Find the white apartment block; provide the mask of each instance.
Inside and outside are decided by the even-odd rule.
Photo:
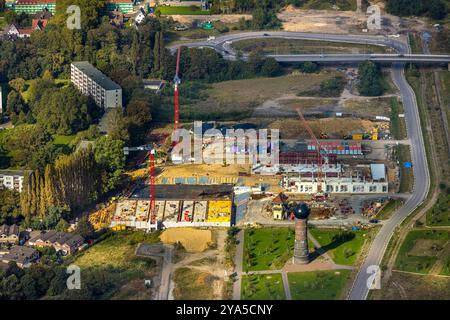
[[[26,174],[30,173],[28,171],[12,170],[0,170],[0,190],[3,189],[15,190],[19,192],[22,192],[23,188],[23,182],[25,174]]]
[[[122,107],[122,88],[108,77],[93,66],[93,65],[86,61],[79,62],[73,62],[71,65],[71,81],[84,95],[93,97],[97,105],[105,109],[111,108]]]

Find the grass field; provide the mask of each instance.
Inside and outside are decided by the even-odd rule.
[[[390,101],[390,115],[391,123],[390,130],[392,135],[394,139],[399,140],[405,139],[407,135],[406,126],[404,120],[399,118],[399,114],[404,112],[403,107],[399,102],[397,98],[391,96]]]
[[[400,299],[405,300],[450,300],[450,277],[442,277],[427,275],[420,275],[404,273],[396,271],[393,271],[389,281],[386,285],[382,285],[381,290],[372,290],[369,296],[371,300],[396,300]]]
[[[441,190],[437,202],[433,205],[432,209],[428,211],[427,216],[427,224],[434,226],[450,226],[450,196],[449,191],[447,186],[446,190]]]
[[[108,237],[104,240],[99,242],[80,254],[76,259],[75,264],[81,267],[94,266],[101,266],[110,265],[114,267],[124,268],[132,270],[139,270],[143,271],[149,264],[147,259],[137,258],[134,253],[137,245],[142,242],[149,243],[154,243],[159,242],[159,233],[150,233],[125,231],[123,232],[117,232]]]
[[[252,275],[244,275],[242,278],[242,285],[241,298],[244,300],[283,300],[286,298],[285,296],[281,274],[265,274],[263,275],[256,274]]]
[[[144,279],[150,279],[155,275],[156,263],[153,259],[136,257],[134,253],[137,245],[142,242],[149,243],[154,243],[159,242],[159,233],[150,233],[125,231],[114,233],[85,250],[69,258],[71,262],[87,272],[101,274],[104,280],[111,284],[107,298],[130,299],[142,298],[149,299],[150,292],[144,287]]]
[[[290,228],[266,228],[262,229],[245,229],[244,252],[244,258],[243,265],[244,271],[251,271],[275,269],[281,269],[284,265],[293,255],[294,241],[294,230]]]
[[[348,281],[351,270],[332,270],[328,271],[305,272],[297,273],[288,273],[288,277],[292,298],[294,300],[335,300],[343,298],[343,291]]]
[[[362,230],[358,231],[351,231],[345,232],[340,230],[326,229],[311,229],[310,231],[313,236],[328,253],[336,264],[347,265],[354,265],[357,260],[360,251],[364,243],[367,232]]]
[[[427,274],[437,260],[437,255],[442,248],[449,239],[449,234],[447,231],[425,230],[415,230],[408,233],[400,249],[395,263],[395,267],[400,270],[419,273]]]
[[[384,53],[387,49],[384,47],[379,46],[343,43],[336,43],[324,41],[310,40],[280,39],[272,38],[268,38],[264,39],[250,39],[234,42],[232,45],[234,49],[243,51],[244,52],[249,52],[256,49],[262,49],[265,53],[272,54],[306,54],[329,53]]]
[[[413,188],[414,178],[412,168],[405,168],[404,163],[407,162],[411,162],[410,146],[404,145],[399,145],[394,147],[394,158],[399,162],[400,174],[400,184],[399,191],[400,193],[411,192]]]
[[[216,83],[202,91],[204,97],[191,103],[182,103],[183,108],[180,108],[181,118],[187,121],[203,119],[204,121],[209,120],[225,121],[240,120],[251,116],[256,107],[266,101],[282,97],[286,95],[295,95],[300,92],[312,89],[323,81],[329,79],[333,78],[339,73],[326,71],[318,74],[298,75],[288,75],[272,78],[259,78],[228,81]],[[167,116],[171,117],[172,113],[167,115],[160,113],[163,118]],[[165,108],[168,113],[170,108]]]
[[[174,282],[176,283],[173,294],[176,300],[209,300],[213,299],[212,292],[211,288],[215,281],[220,281],[213,275],[209,273],[189,268],[184,267],[176,269],[174,276]]]
[[[190,7],[174,6],[160,6],[156,8],[157,13],[158,11],[163,15],[208,15],[210,14],[209,10],[205,11],[201,10],[201,8],[199,7],[194,7],[188,6]]]

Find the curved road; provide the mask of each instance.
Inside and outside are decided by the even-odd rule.
[[[411,142],[411,153],[415,182],[414,191],[401,209],[382,225],[371,246],[363,264],[358,273],[348,297],[351,300],[361,300],[366,299],[369,291],[367,283],[370,276],[367,272],[369,265],[380,265],[387,246],[395,230],[409,214],[413,212],[426,198],[430,187],[430,180],[424,143],[421,129],[420,120],[416,98],[404,75],[404,63],[394,63],[392,69],[392,77],[401,94],[403,100],[408,136]],[[381,36],[338,35],[291,32],[271,32],[249,32],[222,36],[210,41],[201,41],[174,45],[169,49],[174,50],[179,46],[196,47],[211,47],[228,59],[236,59],[236,53],[231,47],[231,43],[245,39],[264,38],[279,38],[327,41],[387,46],[392,48],[401,54],[406,55],[411,54],[408,44],[399,40]],[[275,59],[287,56],[272,55]],[[295,61],[295,55],[291,55],[291,61]]]

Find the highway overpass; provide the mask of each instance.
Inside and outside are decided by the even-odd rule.
[[[432,64],[450,64],[450,55],[434,55],[412,54],[403,54],[405,55],[397,54],[300,54],[296,55],[267,55],[274,58],[280,62],[305,62],[305,61],[330,63],[334,62],[343,63],[349,63],[362,62],[368,60],[380,63],[409,63]]]

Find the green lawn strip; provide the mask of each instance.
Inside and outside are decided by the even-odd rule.
[[[309,54],[326,52],[324,53],[353,53],[356,51],[360,53],[364,53],[368,52],[373,53],[386,53],[387,48],[379,46],[371,45],[368,46],[360,44],[342,43],[336,43],[314,40],[299,40],[287,39],[268,38],[264,39],[247,39],[234,42],[231,46],[236,50],[246,52],[250,52],[256,49],[261,49],[268,54]]]
[[[67,135],[69,136],[61,135],[54,135],[53,138],[53,143],[56,145],[69,145],[72,140],[77,136],[75,135]]]
[[[378,213],[375,218],[382,220],[386,220],[390,218],[394,212],[402,206],[402,201],[398,199],[390,199],[383,207]]]
[[[333,300],[342,299],[343,291],[350,277],[351,270],[342,269],[344,270],[317,271],[311,272],[288,273],[288,279],[292,297],[293,300]]]
[[[402,193],[411,192],[413,188],[414,181],[413,170],[412,168],[405,168],[405,162],[411,162],[410,146],[404,145],[399,145],[394,147],[394,158],[399,162],[400,178],[400,183],[399,192]]]
[[[263,274],[243,275],[242,280],[242,287],[241,296],[243,300],[282,300],[286,299],[281,274],[278,273],[274,274]]]
[[[311,229],[310,231],[314,238],[319,242],[322,247],[331,257],[336,264],[345,265],[354,265],[358,257],[358,255],[365,241],[367,232],[362,230],[354,231],[346,231],[330,229]]]
[[[203,11],[200,7],[192,7],[172,6],[160,6],[155,10],[158,11],[163,15],[209,15],[211,11],[207,10]]]
[[[403,108],[399,105],[399,101],[396,97],[392,97],[391,100],[391,125],[390,129],[394,139],[399,140],[405,139],[407,135],[405,122],[401,119],[399,118],[399,114],[403,112]]]
[[[275,269],[281,269],[288,260],[293,256],[294,240],[295,231],[291,228],[264,228],[262,229],[246,229],[244,236],[244,259],[243,263],[244,271],[248,270],[253,271]]]
[[[414,230],[409,232],[400,248],[395,264],[396,268],[400,270],[419,273],[428,274],[437,259],[435,255],[439,251],[434,250],[429,243],[423,244],[423,250],[428,250],[420,255],[414,255],[410,253],[417,245],[421,246],[420,240],[433,240],[432,243],[438,246],[445,244],[450,234],[446,231],[430,230]]]

